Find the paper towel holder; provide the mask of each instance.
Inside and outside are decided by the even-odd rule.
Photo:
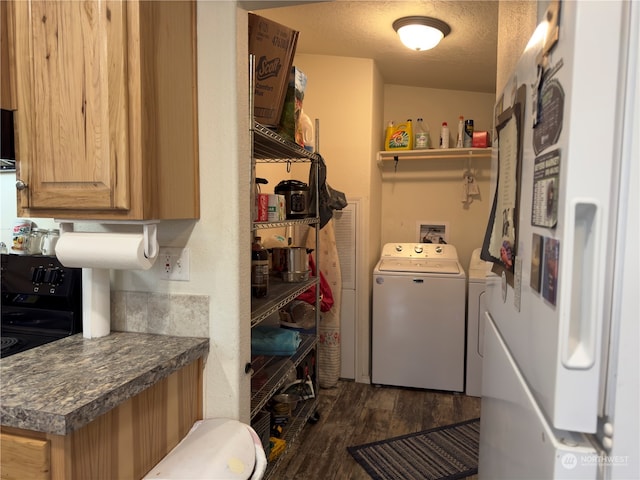
[[[74,223],[97,223],[101,225],[139,225],[143,227],[144,245],[144,251],[145,257],[153,259],[158,255],[159,247],[157,240],[157,225],[160,220],[135,221],[121,220],[104,221],[96,220],[78,220],[54,219],[55,222],[60,224],[59,227],[61,237],[64,233],[73,232],[74,230]]]

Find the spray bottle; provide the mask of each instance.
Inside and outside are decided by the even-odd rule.
[[[445,149],[449,148],[449,130],[447,122],[443,122],[441,127],[440,142],[440,147],[441,149]]]
[[[456,148],[463,148],[464,144],[464,117],[459,115],[458,130],[456,144]]]

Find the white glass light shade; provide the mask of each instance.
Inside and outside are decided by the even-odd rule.
[[[439,20],[428,17],[413,16],[411,17],[404,17],[395,21],[392,26],[397,32],[403,44],[413,50],[421,51],[433,48],[450,32],[450,27],[445,23]]]

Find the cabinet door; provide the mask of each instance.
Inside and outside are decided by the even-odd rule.
[[[127,93],[127,56],[126,7],[121,1],[16,1],[13,5],[15,12],[15,39],[17,86],[17,178],[28,185],[19,194],[19,208],[117,210],[127,210],[130,205],[129,176],[129,139]]]
[[[51,478],[50,459],[51,454],[49,441],[41,439],[25,437],[2,433],[0,436],[0,469],[2,472],[2,478],[26,478],[34,480],[45,480]]]
[[[0,72],[0,106],[2,109],[15,110],[15,97],[14,95],[15,81],[12,77],[14,73],[11,54],[10,39],[10,28],[12,26],[9,22],[9,11],[7,2],[3,1],[0,4],[0,59],[1,63]],[[11,32],[14,30],[11,28]]]

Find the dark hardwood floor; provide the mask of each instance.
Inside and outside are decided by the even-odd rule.
[[[277,480],[318,480],[333,479],[370,480],[369,476],[345,449],[348,447],[475,418],[480,416],[480,399],[459,394],[405,388],[381,387],[341,380],[336,388],[320,390],[319,405],[320,420],[315,424],[308,424],[298,436],[269,478]]]

